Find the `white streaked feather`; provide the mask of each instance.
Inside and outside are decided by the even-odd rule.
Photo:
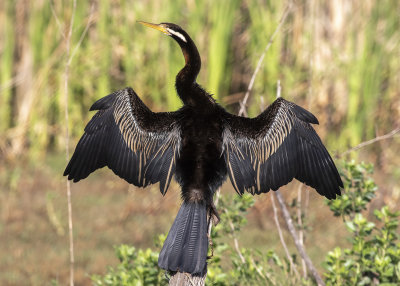
[[[185,42],[187,42],[186,38],[180,33],[168,28],[167,27],[167,31],[171,34],[176,36],[183,40]]]

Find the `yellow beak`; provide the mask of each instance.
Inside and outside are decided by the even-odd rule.
[[[155,24],[142,21],[138,21],[139,23],[143,25],[160,31],[167,35],[171,35],[170,34],[167,30],[165,26],[162,24]]]

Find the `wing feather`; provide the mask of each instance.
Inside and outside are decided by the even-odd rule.
[[[97,169],[107,166],[116,174],[130,183],[141,187],[160,182],[160,191],[165,194],[175,170],[175,165],[179,152],[181,141],[180,130],[175,113],[154,113],[149,110],[131,88],[127,88],[115,92],[95,102],[89,110],[99,110],[89,122],[85,128],[85,132],[80,140],[70,161],[63,173],[76,182],[87,177],[91,173]]]
[[[261,114],[257,117],[252,119],[230,115],[226,115],[226,124],[223,135],[224,154],[228,169],[229,176],[236,191],[241,194],[245,191],[258,194],[267,192],[271,189],[275,190],[288,183],[294,178],[316,189],[318,193],[331,199],[340,194],[340,188],[343,184],[333,161],[317,134],[310,124],[318,124],[317,118],[305,109],[283,99],[279,98]]]

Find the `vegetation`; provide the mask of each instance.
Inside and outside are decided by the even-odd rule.
[[[368,207],[367,205],[375,194],[377,187],[372,179],[368,175],[372,173],[372,164],[356,164],[352,162],[345,165],[346,171],[344,175],[346,179],[345,184],[346,193],[341,197],[334,201],[329,201],[328,204],[336,216],[342,216],[344,222],[351,235],[350,238],[351,247],[342,249],[338,247],[328,253],[326,260],[326,268],[327,272],[325,273],[327,285],[398,285],[400,281],[400,238],[398,230],[400,211],[394,212],[390,211],[387,206],[373,210],[374,217],[376,222],[370,221],[360,212]]]
[[[193,36],[203,58],[203,67],[199,82],[224,103],[236,103],[242,97],[260,55],[277,25],[288,2],[283,1],[238,0],[225,2],[206,0],[178,0],[171,3],[161,0],[146,1],[110,0],[91,1],[77,1],[72,43],[74,56],[70,72],[70,119],[71,135],[76,141],[91,114],[87,110],[95,100],[125,86],[132,86],[154,110],[172,110],[181,106],[173,85],[174,78],[183,63],[181,52],[174,42],[161,39],[161,35],[136,25],[137,20],[161,22],[166,21],[179,23]],[[399,123],[400,114],[398,93],[400,20],[398,16],[400,5],[397,0],[369,1],[333,1],[310,0],[293,2],[288,18],[267,54],[253,91],[248,113],[253,116],[259,112],[259,107],[271,102],[275,95],[277,80],[281,81],[284,97],[310,108],[319,117],[324,129],[334,131],[328,135],[331,146],[341,149],[391,129]],[[69,1],[21,1],[3,1],[0,5],[0,132],[6,135],[1,137],[0,144],[4,156],[9,157],[16,154],[43,156],[50,150],[63,149],[64,103],[61,94],[63,89],[64,51],[64,38],[72,9]],[[79,42],[88,24],[90,29]]]
[[[173,110],[181,106],[173,84],[175,75],[184,63],[181,53],[175,42],[136,24],[137,20],[179,23],[190,33],[199,48],[204,63],[198,81],[223,104],[236,113],[239,100],[243,98],[260,55],[278,24],[288,3],[292,3],[289,14],[266,55],[250,97],[248,112],[252,117],[274,100],[278,79],[282,87],[282,96],[305,107],[317,116],[321,124],[317,129],[332,154],[344,152],[347,148],[400,126],[400,0],[376,0],[332,1],[312,0],[288,1],[236,0],[232,1],[188,0],[167,1],[107,0],[78,1],[72,35],[71,51],[74,55],[70,70],[69,87],[69,123],[64,120],[63,76],[66,59],[64,38],[72,12],[71,1],[0,0],[0,246],[0,281],[0,285],[43,285],[46,281],[64,285],[68,280],[67,205],[64,194],[65,182],[61,175],[65,166],[63,130],[68,123],[73,149],[92,113],[87,111],[95,100],[125,86],[132,86],[148,106],[157,111]],[[374,144],[356,155],[376,165],[375,179],[381,185],[378,193],[369,177],[370,166],[350,163],[343,166],[347,192],[341,199],[328,204],[334,215],[343,218],[334,220],[315,192],[307,192],[302,202],[303,214],[293,216],[304,220],[297,226],[311,238],[323,233],[323,243],[305,241],[309,255],[318,268],[325,252],[325,283],[398,283],[398,232],[395,227],[400,198],[400,143],[395,139]],[[165,275],[156,268],[157,250],[149,238],[166,231],[176,211],[179,195],[175,184],[163,199],[154,187],[142,190],[128,186],[109,171],[98,171],[86,180],[72,186],[76,251],[76,283],[80,285],[105,284],[166,283]],[[224,209],[222,222],[213,232],[214,256],[208,272],[208,281],[220,285],[245,279],[249,283],[278,285],[290,273],[288,284],[314,283],[295,274],[283,252],[273,221],[269,195],[257,197],[254,207],[248,210],[254,199],[246,196],[241,199],[221,195],[220,206]],[[299,205],[295,192],[287,192],[287,198],[293,199],[293,208]],[[118,266],[110,245],[126,243],[117,249]],[[237,238],[244,262],[231,242]],[[350,240],[347,245],[342,239],[347,228]],[[300,270],[301,259],[293,254],[294,262]],[[106,265],[115,265],[105,274]],[[87,277],[94,273],[93,282]],[[282,189],[294,188],[292,184]]]
[[[391,212],[387,206],[373,210],[376,222],[369,221],[361,211],[365,209],[377,190],[375,183],[369,175],[372,174],[372,164],[350,162],[345,164],[343,175],[345,188],[344,195],[333,201],[326,201],[335,216],[342,216],[350,235],[350,248],[337,247],[327,253],[324,264],[326,270],[324,274],[326,285],[398,285],[400,281],[400,238],[398,232],[400,212]],[[212,232],[214,255],[208,266],[207,285],[315,285],[310,276],[302,277],[294,274],[287,258],[279,256],[274,250],[262,251],[251,248],[237,248],[232,246],[222,238],[229,236],[230,240],[237,239],[236,235],[246,223],[245,215],[247,211],[254,203],[254,197],[246,194],[240,197],[221,196],[218,208],[222,210],[221,222]],[[91,278],[96,285],[168,285],[168,279],[163,270],[157,268],[158,253],[150,249],[144,250],[137,250],[133,247],[122,245],[116,249],[120,264],[115,268],[111,268],[108,273],[103,276],[96,275]],[[300,268],[301,259],[296,259],[296,254],[292,254],[296,264]],[[159,247],[165,236],[160,236]],[[349,196],[355,203],[349,203]],[[230,261],[225,261],[228,256]]]

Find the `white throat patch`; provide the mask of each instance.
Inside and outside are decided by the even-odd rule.
[[[183,40],[185,42],[187,42],[186,38],[180,33],[168,28],[166,30],[171,34],[176,36]]]

